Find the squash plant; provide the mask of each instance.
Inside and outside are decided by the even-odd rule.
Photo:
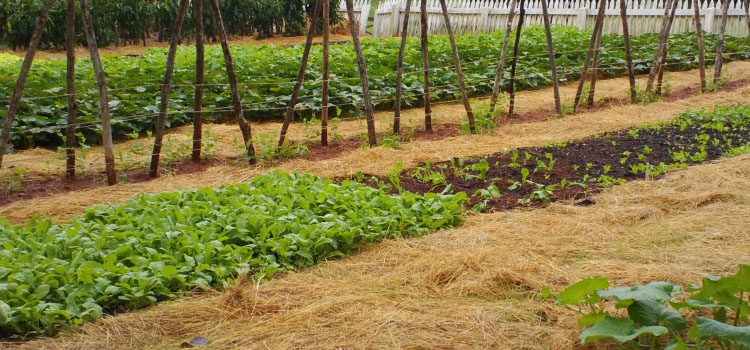
[[[735,275],[721,277],[711,276],[705,277],[701,286],[689,286],[685,288],[668,282],[652,282],[645,285],[611,288],[607,278],[587,278],[574,284],[553,296],[547,286],[543,292],[544,296],[553,298],[557,303],[580,314],[579,325],[586,328],[580,335],[581,344],[587,344],[599,341],[613,341],[625,349],[661,349],[676,350],[699,349],[746,350],[750,347],[750,265],[740,265],[739,270]]]

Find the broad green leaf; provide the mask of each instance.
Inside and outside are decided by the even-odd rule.
[[[576,305],[586,300],[589,295],[593,295],[598,291],[607,289],[609,286],[609,281],[605,278],[586,278],[566,288],[557,295],[557,297],[561,304],[566,305]]]
[[[662,325],[673,331],[677,331],[685,329],[687,325],[687,319],[681,314],[658,301],[652,300],[635,300],[628,308],[628,313],[631,319],[642,326],[653,326]]]
[[[696,317],[697,327],[703,336],[710,337],[714,337],[721,340],[726,340],[746,347],[750,347],[750,326],[736,326],[730,325],[706,318],[702,317]]]
[[[633,340],[642,335],[647,334],[655,336],[660,336],[668,333],[668,329],[661,326],[647,326],[634,329],[634,323],[631,319],[608,317],[603,321],[595,324],[581,333],[580,338],[582,344],[586,344],[601,339],[612,339],[618,342],[627,342]]]

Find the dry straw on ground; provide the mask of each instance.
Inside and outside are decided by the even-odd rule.
[[[247,281],[224,292],[163,304],[146,310],[109,317],[60,337],[4,346],[11,349],[172,349],[196,335],[207,335],[211,341],[208,349],[565,349],[578,348],[575,314],[540,299],[537,292],[546,284],[557,290],[586,276],[605,276],[618,285],[664,280],[682,284],[698,283],[704,275],[733,273],[739,264],[750,260],[750,156],[743,156],[675,171],[662,180],[633,182],[609,189],[595,197],[596,204],[582,207],[558,202],[544,209],[474,215],[462,227],[417,238],[394,240],[366,247],[358,254],[259,284]]]
[[[360,149],[345,153],[338,157],[322,161],[294,160],[269,168],[224,165],[212,167],[202,173],[169,176],[143,183],[122,184],[15,202],[0,208],[0,214],[15,223],[22,223],[35,214],[59,218],[66,218],[78,214],[91,205],[125,201],[142,192],[151,193],[198,186],[217,186],[245,181],[261,173],[276,169],[286,171],[307,172],[329,177],[350,175],[360,171],[382,175],[392,170],[395,163],[401,161],[407,168],[424,161],[438,161],[461,156],[475,156],[497,152],[505,148],[539,146],[556,142],[587,137],[597,133],[628,128],[633,126],[670,120],[686,109],[735,103],[747,103],[750,92],[750,87],[741,87],[733,91],[697,95],[673,102],[665,101],[642,105],[625,105],[531,123],[506,124],[485,135],[464,135],[433,141],[422,140],[403,144],[397,149],[386,148]],[[520,96],[530,100],[518,106],[548,106],[552,97],[550,89],[525,92]],[[697,83],[697,74],[693,72],[671,73],[673,86],[692,86]],[[600,82],[598,86],[603,90],[620,96],[627,80],[619,78]],[[733,80],[750,77],[750,62],[733,62],[729,71]],[[463,117],[460,106],[444,105],[444,120],[455,122]],[[363,132],[364,128],[353,124],[342,124],[341,132],[347,135]],[[380,114],[379,128],[387,129],[386,121],[389,115]],[[229,126],[221,126],[221,132],[229,135],[236,130]],[[300,126],[296,125],[292,130],[301,138]],[[563,97],[574,93],[566,86]],[[183,133],[188,134],[190,129],[181,128]]]

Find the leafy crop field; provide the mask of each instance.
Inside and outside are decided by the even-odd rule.
[[[138,57],[112,56],[103,58],[110,88],[114,135],[119,137],[151,131],[158,109],[158,97],[166,59],[165,48],[155,48]],[[287,106],[298,70],[302,47],[246,46],[232,48],[247,116],[253,121],[280,117]],[[12,137],[16,148],[62,144],[61,131],[65,122],[65,60],[48,60],[35,63]],[[460,36],[458,41],[470,94],[477,95],[490,91],[504,35],[497,33]],[[357,60],[350,43],[331,47],[331,95],[332,115],[342,118],[359,114],[361,110],[361,91],[356,70],[351,69]],[[371,92],[377,109],[392,109],[395,95],[395,68],[399,42],[395,40],[364,40],[364,48],[367,56]],[[516,87],[526,89],[551,85],[544,31],[538,26],[523,32]],[[168,122],[171,127],[186,123],[191,119],[194,73],[194,49],[186,47],[180,49],[177,59],[174,83],[170,100],[171,115]],[[220,50],[213,46],[207,50],[205,111],[207,119],[218,120],[231,109],[231,101]],[[81,59],[77,68],[79,84],[79,143],[99,143],[98,111],[92,70],[86,59]],[[448,37],[435,36],[431,41],[431,75],[434,100],[451,101],[458,98]],[[561,81],[578,78],[580,63],[585,56],[589,33],[570,27],[555,27],[555,40]],[[409,106],[420,106],[422,86],[420,70],[421,64],[419,40],[412,38],[408,42],[404,66],[404,103]],[[320,47],[315,47],[298,108],[298,116],[305,118],[318,111],[320,98]],[[668,70],[682,70],[697,66],[696,36],[687,32],[670,38]],[[625,72],[624,50],[621,38],[607,35],[603,40],[600,58],[601,70],[606,77]],[[654,34],[633,38],[634,61],[636,70],[641,73],[648,69],[657,38]],[[9,95],[21,62],[0,62],[0,95]],[[729,59],[750,58],[750,39],[729,37],[725,50]],[[707,60],[711,61],[716,37],[707,34]],[[0,102],[0,110],[7,109],[7,100]]]
[[[0,337],[51,334],[67,326],[97,319],[105,313],[141,308],[196,288],[218,288],[231,283],[239,274],[248,273],[259,278],[269,277],[280,271],[292,271],[353,252],[361,245],[391,237],[418,235],[459,224],[465,195],[417,194],[405,193],[394,196],[349,180],[339,184],[310,175],[285,174],[277,172],[258,177],[248,183],[218,188],[139,196],[126,204],[94,207],[68,224],[56,224],[47,219],[35,218],[25,226],[16,226],[0,221],[0,246],[4,247],[0,257]]]

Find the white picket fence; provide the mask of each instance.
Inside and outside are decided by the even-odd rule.
[[[489,32],[505,29],[508,18],[510,0],[491,1],[487,0],[456,0],[446,2],[453,31],[457,34],[466,33]],[[593,28],[598,9],[599,0],[548,0],[548,9],[552,24],[571,26],[582,28]],[[629,29],[632,36],[660,31],[666,0],[627,0]],[[372,35],[378,37],[388,37],[400,35],[405,7],[405,0],[383,0],[375,13],[375,21]],[[737,36],[747,36],[748,32],[742,0],[730,0],[726,30],[728,35]],[[672,34],[695,30],[693,0],[679,0],[678,6],[672,28]],[[721,16],[721,4],[719,0],[699,0],[703,29],[708,32],[718,32]],[[614,33],[622,34],[619,0],[607,0],[604,23],[604,34]],[[440,4],[437,0],[427,0],[429,33],[434,34],[447,34]],[[526,13],[523,27],[543,24],[542,10],[540,0],[528,0],[525,5]],[[409,35],[414,36],[419,35],[421,23],[419,9],[419,1],[413,1],[410,13]],[[514,26],[518,19],[518,4],[517,6]]]
[[[371,4],[369,0],[354,0],[354,8],[353,10],[356,22],[355,25],[358,26],[360,35],[365,35],[368,23],[370,13],[371,9]],[[348,19],[347,11],[345,1],[341,1],[340,6],[338,12],[342,18],[349,20]]]

